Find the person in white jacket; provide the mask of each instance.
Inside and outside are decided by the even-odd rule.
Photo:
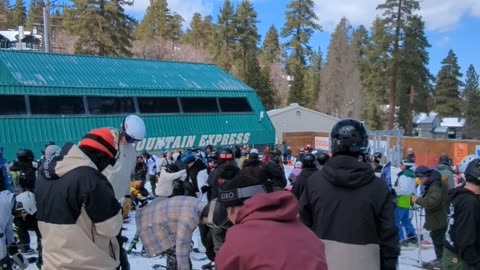
[[[173,181],[177,179],[183,181],[187,178],[187,173],[185,169],[179,171],[177,166],[173,164],[171,164],[164,167],[163,166],[158,181],[158,182],[156,186],[155,193],[157,196],[166,197],[172,195],[173,191]]]
[[[9,256],[9,248],[10,250],[14,243],[13,224],[13,219],[12,210],[14,207],[14,194],[7,190],[0,192],[0,269],[11,269],[11,264],[11,260]]]
[[[120,138],[118,148],[117,160],[114,166],[110,165],[103,170],[101,174],[105,175],[112,186],[117,200],[121,201],[125,196],[130,194],[130,186],[131,174],[133,173],[136,163],[137,154],[135,148],[134,143],[143,140],[146,134],[146,127],[144,122],[138,115],[129,115],[123,120],[121,130],[112,129],[112,133],[113,133]]]

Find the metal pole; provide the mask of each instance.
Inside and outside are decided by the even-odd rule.
[[[50,44],[49,37],[49,0],[46,0],[45,4],[43,6],[43,10],[42,8],[43,13],[44,39],[44,52],[49,53],[49,48]]]

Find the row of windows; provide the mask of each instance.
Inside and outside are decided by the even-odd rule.
[[[33,115],[79,115],[88,113],[95,115],[137,113],[136,106],[138,106],[138,113],[152,114],[163,113],[233,113],[252,112],[252,108],[245,97],[223,97],[219,98],[193,97],[116,97],[94,96],[48,96],[0,95],[0,115],[24,115],[29,113]]]

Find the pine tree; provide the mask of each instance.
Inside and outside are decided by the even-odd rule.
[[[230,0],[225,0],[223,6],[220,10],[219,15],[217,21],[217,25],[216,32],[214,36],[214,41],[213,45],[211,49],[213,56],[214,63],[215,63],[225,70],[230,72],[232,68],[232,62],[234,61],[235,41],[236,30],[235,27],[235,11],[233,5]]]
[[[281,52],[279,40],[279,35],[277,30],[273,24],[269,29],[266,35],[262,45],[261,52],[260,56],[261,62],[264,65],[276,63],[280,61]]]
[[[351,26],[346,18],[342,18],[342,19],[331,36],[331,40],[328,49],[327,61],[322,73],[322,94],[319,100],[319,108],[323,112],[336,117],[343,118],[349,116],[347,111],[352,107],[347,105],[350,101],[351,96],[347,96],[347,80],[352,75],[347,73],[347,65],[351,64],[347,56],[350,48],[349,42],[351,30]]]
[[[171,15],[168,7],[167,0],[151,0],[150,5],[147,9],[144,18],[138,26],[135,31],[135,36],[137,40],[146,41],[150,41],[156,38],[168,39],[169,31],[168,20]]]
[[[236,33],[238,44],[235,56],[238,62],[239,74],[241,79],[245,82],[252,80],[248,77],[257,77],[260,71],[257,56],[257,44],[260,38],[257,31],[257,14],[252,5],[248,0],[243,0],[237,9],[235,17]]]
[[[464,131],[466,136],[469,138],[480,139],[480,81],[479,83],[480,78],[473,65],[470,65],[466,73],[465,87],[463,92],[463,96],[465,107],[464,117],[466,118],[466,122]]]
[[[34,27],[40,28],[37,26],[42,25],[43,21],[43,9],[42,2],[41,2],[37,0],[31,0],[29,5],[27,22],[26,23],[26,30],[31,31],[32,31]]]
[[[270,77],[271,71],[270,67],[267,65],[261,69],[261,72],[259,76],[259,81],[257,87],[257,94],[259,97],[266,110],[269,110],[274,109],[276,95],[275,94],[275,87],[273,82]]]
[[[203,19],[201,14],[197,12],[196,11],[193,15],[190,25],[185,34],[183,37],[183,41],[188,44],[192,45],[195,49],[196,51],[200,49],[202,45],[202,40],[205,36],[204,30]]]
[[[399,79],[398,86],[399,90],[398,97],[398,102],[400,107],[399,112],[399,125],[406,130],[406,135],[411,135],[413,128],[412,120],[414,111],[421,112],[429,112],[432,106],[428,105],[432,103],[432,95],[431,97],[432,87],[431,82],[433,78],[428,68],[429,60],[429,55],[427,48],[431,47],[424,32],[425,26],[421,17],[417,16],[412,16],[409,20],[405,33],[405,41],[399,53],[401,57],[399,64]]]
[[[442,62],[442,66],[437,76],[437,83],[435,89],[435,110],[441,117],[461,117],[462,113],[462,104],[460,96],[460,88],[463,84],[463,82],[459,80],[462,76],[456,55],[451,49],[446,58]]]
[[[175,44],[181,39],[182,35],[183,18],[179,14],[175,13],[172,14],[167,16],[167,29],[165,38],[170,41],[172,42],[172,51],[175,51]]]
[[[389,58],[388,51],[387,33],[381,20],[377,18],[373,23],[371,30],[371,36],[367,41],[364,32],[363,35],[363,42],[367,43],[359,45],[365,48],[363,60],[360,65],[362,86],[363,86],[364,102],[362,117],[370,130],[380,130],[384,129],[384,113],[382,110],[382,106],[386,101],[387,77],[387,67]]]
[[[306,78],[306,101],[305,106],[311,109],[315,109],[319,96],[321,90],[320,87],[321,77],[321,73],[323,61],[323,53],[319,47],[318,50],[313,52],[312,56],[311,56],[309,61],[310,65],[308,68]]]
[[[9,19],[9,24],[11,28],[17,29],[19,25],[20,26],[25,26],[27,15],[26,8],[23,0],[17,0],[11,12]]]
[[[389,109],[387,127],[389,130],[394,128],[398,78],[399,74],[398,69],[399,68],[400,56],[399,52],[404,34],[409,20],[415,11],[421,9],[418,0],[385,0],[387,1],[376,8],[379,10],[383,10],[383,22],[385,26],[390,34],[389,41],[390,41],[391,57],[391,61],[388,72],[390,85],[389,86],[390,93],[389,94]]]
[[[66,11],[65,25],[69,34],[79,36],[75,44],[75,53],[84,54],[106,56],[131,56],[130,50],[132,38],[132,33],[135,26],[134,19],[125,14],[124,6],[133,4],[124,0],[72,0],[73,4],[72,8]]]
[[[309,41],[315,30],[321,30],[321,26],[315,21],[318,19],[313,9],[314,8],[314,4],[313,0],[293,0],[287,5],[286,18],[286,22],[282,30],[281,36],[288,39],[285,44],[287,58],[286,65],[287,74],[293,79],[290,84],[290,90],[288,96],[288,103],[297,102],[304,106],[305,102],[304,83],[306,70],[306,57],[310,56],[312,51],[309,45]]]
[[[7,29],[9,26],[9,13],[8,11],[9,7],[8,5],[9,1],[7,0],[0,0],[0,29]]]
[[[204,34],[202,38],[202,42],[201,45],[203,49],[208,49],[210,46],[210,44],[215,37],[216,26],[214,25],[212,16],[205,16],[203,21],[202,23],[202,27]]]

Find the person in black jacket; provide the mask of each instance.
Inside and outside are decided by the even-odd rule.
[[[448,228],[445,237],[445,245],[442,261],[444,269],[460,269],[467,270],[480,269],[480,171],[480,159],[475,159],[469,163],[465,172],[466,182],[465,186],[450,190],[449,195],[449,206],[450,212],[448,218]]]
[[[312,154],[306,154],[303,160],[302,166],[302,170],[300,174],[297,178],[293,185],[292,190],[292,192],[297,199],[299,199],[305,188],[306,183],[308,178],[313,174],[318,171],[318,169],[315,163],[316,157]]]
[[[302,222],[314,232],[326,245],[327,262],[329,269],[345,269],[368,270],[374,269],[391,270],[396,269],[400,251],[398,233],[394,218],[394,203],[386,184],[376,177],[371,166],[364,161],[368,151],[368,133],[363,123],[352,119],[344,119],[336,123],[331,132],[331,150],[333,157],[326,162],[321,170],[313,174],[308,180],[299,201],[299,211]]]
[[[282,159],[282,155],[281,151],[277,149],[278,150],[271,151],[270,153],[271,157],[270,161],[266,164],[266,168],[269,170],[272,177],[270,178],[271,186],[273,187],[273,191],[276,191],[283,190],[287,184],[287,180],[285,176]]]

